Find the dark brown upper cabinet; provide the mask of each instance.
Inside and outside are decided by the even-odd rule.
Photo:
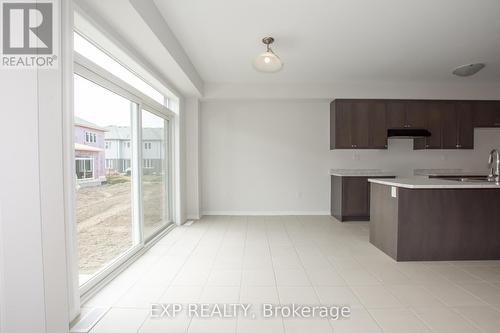
[[[441,136],[442,122],[440,108],[442,107],[440,103],[430,103],[426,101],[416,101],[410,100],[402,101],[396,100],[394,101],[387,101],[387,129],[408,128],[428,129],[431,133],[431,137],[414,139],[414,149],[441,149]]]
[[[332,130],[331,132],[330,149],[383,149],[387,148],[387,140],[385,110],[385,103],[382,101],[358,100],[334,100],[330,106],[331,110],[330,121]]]
[[[386,128],[388,129],[392,128],[393,129],[406,128],[406,108],[407,102],[403,101],[386,101]]]
[[[426,128],[426,127],[428,121],[430,105],[428,103],[421,101],[408,101],[406,107],[406,120],[405,127],[410,128]]]
[[[418,138],[414,140],[414,149],[442,149],[443,125],[443,113],[448,110],[453,109],[453,105],[445,102],[439,102],[413,101],[408,104],[414,116],[416,124],[415,127],[422,128],[429,130],[431,134],[431,136],[423,138]],[[415,117],[418,113],[418,118]]]
[[[469,102],[455,102],[455,107],[457,114],[458,119],[457,128],[457,143],[454,148],[461,149],[474,149],[474,134],[473,111],[473,103]]]
[[[453,103],[453,108],[444,110],[442,111],[443,119],[442,142],[442,149],[473,149],[474,138],[473,111],[473,102],[465,101],[458,101]]]
[[[473,102],[467,101],[423,101],[414,103],[413,105],[418,105],[423,117],[425,118],[423,128],[428,129],[431,133],[431,137],[414,139],[414,149],[473,149],[474,136],[473,125]]]
[[[386,124],[387,129],[412,128],[425,128],[426,122],[427,122],[426,113],[422,111],[427,107],[426,103],[418,101],[405,101],[396,100],[392,101],[386,101],[386,107],[387,111],[386,115],[387,119]]]
[[[434,100],[366,100],[344,99],[331,102],[331,149],[387,149],[387,129],[416,128],[422,128],[430,131],[432,136],[425,138],[418,138],[414,140],[414,149],[474,149],[474,127],[500,127],[500,101],[456,101]]]
[[[473,109],[474,123],[474,127],[500,127],[500,102],[496,101],[478,101],[474,103]]]

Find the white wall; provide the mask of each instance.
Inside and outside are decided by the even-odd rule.
[[[201,158],[202,210],[205,214],[230,213],[302,213],[307,214],[324,213],[328,211],[329,189],[327,173],[328,167],[328,143],[329,137],[328,122],[329,116],[324,102],[239,101],[202,102],[200,133],[201,133]]]
[[[411,140],[390,140],[388,150],[329,150],[329,103],[325,101],[275,100],[212,100],[201,103],[200,130],[202,209],[204,214],[328,214],[330,207],[330,185],[328,172],[330,168],[379,168],[393,170],[402,175],[411,175],[414,168],[459,168],[471,170],[486,170],[487,154],[492,147],[500,148],[500,129],[478,129],[475,133],[475,149],[471,151],[413,151]]]
[[[252,83],[244,84],[222,83],[205,83],[204,100],[241,99],[312,99],[316,100],[321,99],[327,101],[337,98],[390,98],[413,99],[496,99],[500,98],[500,81],[481,81],[476,77],[470,77],[466,78],[454,77],[452,82],[414,81],[392,82],[382,81],[370,82],[366,81],[356,82],[336,82],[328,84],[322,83],[294,84],[272,84]]]
[[[195,97],[186,99],[185,107],[184,111],[185,115],[186,161],[185,160],[186,174],[186,189],[185,193],[186,207],[186,219],[200,219],[200,185],[199,162],[199,126],[200,104],[199,100]]]
[[[69,320],[66,238],[63,180],[63,132],[61,127],[63,114],[63,89],[62,74],[66,67],[67,54],[62,54],[58,69],[43,70],[13,69],[1,71],[0,86],[2,105],[0,112],[0,142],[2,153],[2,160],[0,172],[0,305],[0,331],[7,333],[27,332],[62,333],[67,332]],[[70,1],[59,1],[63,14],[56,8],[54,21],[67,27],[71,19]],[[67,38],[71,35],[64,33],[62,37],[64,49],[70,44]]]

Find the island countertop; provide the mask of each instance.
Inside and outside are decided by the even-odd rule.
[[[454,176],[487,176],[489,171],[483,170],[477,170],[471,171],[473,170],[453,169],[414,169],[413,172],[415,176],[441,177]]]
[[[390,186],[412,189],[484,189],[500,189],[500,186],[495,183],[487,182],[470,182],[444,179],[421,177],[413,177],[409,178],[382,179],[372,178],[368,179],[369,182]]]
[[[389,171],[377,169],[330,169],[329,174],[333,176],[348,177],[394,177],[398,174],[393,171]]]

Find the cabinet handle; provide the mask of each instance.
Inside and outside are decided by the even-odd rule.
[[[428,148],[431,146],[428,144],[426,144],[425,147]]]
[[[463,146],[459,144],[458,145],[457,143],[456,148],[461,148]]]

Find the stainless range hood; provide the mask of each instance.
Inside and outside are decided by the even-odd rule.
[[[394,129],[389,129],[387,130],[387,134],[388,138],[391,138],[395,139],[399,138],[403,139],[414,138],[422,138],[431,136],[431,132],[426,129],[420,128],[396,128]]]

